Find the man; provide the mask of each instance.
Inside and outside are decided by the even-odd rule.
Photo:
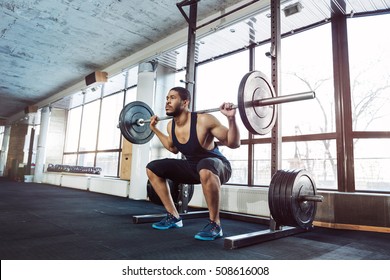
[[[227,182],[231,175],[231,167],[229,161],[223,156],[214,142],[215,138],[228,147],[237,149],[240,145],[240,136],[235,117],[236,112],[231,103],[224,103],[220,106],[220,110],[228,119],[229,129],[222,125],[217,118],[210,114],[199,114],[189,111],[191,96],[187,89],[180,87],[174,87],[169,92],[166,98],[166,115],[174,117],[167,125],[167,136],[156,127],[158,120],[156,116],[151,117],[150,127],[159,139],[165,148],[175,154],[181,152],[185,159],[163,159],[150,162],[147,166],[147,175],[155,191],[160,198],[167,212],[167,216],[159,222],[152,225],[156,229],[166,229],[182,227],[183,223],[172,199],[166,179],[170,179],[176,183],[201,184],[202,188],[209,211],[209,222],[203,229],[194,236],[198,240],[213,240],[223,236],[219,214],[221,185]]]

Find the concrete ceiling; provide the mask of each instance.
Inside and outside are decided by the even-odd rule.
[[[109,75],[118,64],[124,68],[131,66],[127,58],[131,57],[137,59],[131,63],[139,63],[139,53],[155,55],[158,62],[175,69],[182,69],[186,63],[185,29],[189,26],[175,4],[181,1],[167,0],[0,0],[0,124],[18,120],[27,106],[45,103],[49,98],[53,102],[60,95],[76,88],[73,93],[85,86],[84,77],[93,72],[110,68]],[[219,55],[247,47],[252,41],[259,43],[270,38],[269,0],[200,0],[198,4],[198,22],[207,21],[230,10],[250,4],[248,8],[234,13],[237,20],[225,18],[215,25],[197,31],[199,42],[196,59],[202,61],[213,59]],[[337,0],[298,0],[303,7],[301,12],[289,17],[282,16],[282,34],[287,34],[318,22],[327,22],[336,9],[342,13],[351,17],[355,14],[364,14],[372,12],[390,13],[390,0],[351,1]],[[179,32],[183,38],[179,49],[167,50],[155,49],[154,44],[158,45],[171,36],[175,37]],[[280,0],[282,10],[297,0]],[[229,20],[235,24],[229,26]]]
[[[28,106],[33,105],[75,84],[92,72],[103,69],[154,43],[186,27],[186,21],[175,4],[179,1],[167,0],[5,0],[0,3],[0,118],[6,119],[22,111]],[[201,0],[198,5],[198,21],[206,18],[238,2],[234,0]]]

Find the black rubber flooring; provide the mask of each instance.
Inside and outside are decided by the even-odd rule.
[[[195,240],[192,236],[206,224],[205,218],[185,220],[183,228],[165,231],[153,230],[150,224],[133,224],[133,215],[164,213],[163,207],[145,201],[141,201],[44,184],[13,182],[0,177],[0,259],[5,260],[169,260],[175,259],[182,260],[343,260],[390,260],[390,235],[385,233],[339,230],[318,227],[311,231],[284,238],[233,250],[223,248],[223,239],[209,242]],[[224,218],[222,222],[225,236],[229,236],[268,229],[265,225],[253,224]]]

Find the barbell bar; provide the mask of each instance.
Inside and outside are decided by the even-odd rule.
[[[242,77],[238,90],[238,99],[237,104],[232,107],[238,109],[241,119],[247,130],[254,134],[265,135],[271,131],[276,121],[277,115],[277,105],[285,103],[311,99],[315,98],[315,92],[312,91],[280,96],[275,96],[274,89],[267,76],[259,71],[251,71]],[[134,144],[143,144],[149,141],[154,135],[149,126],[145,124],[150,122],[150,119],[154,114],[151,108],[146,104],[140,101],[136,101],[128,104],[123,108],[120,114],[118,126],[123,136],[129,141]],[[219,108],[215,108],[197,111],[198,114],[216,112],[220,110]],[[167,120],[173,118],[169,116],[159,118],[159,120]]]
[[[245,107],[253,107],[270,106],[280,104],[305,100],[311,99],[315,99],[315,91],[309,91],[307,92],[299,93],[281,96],[261,99],[250,102],[246,102]],[[210,108],[212,109],[207,109],[196,111],[195,112],[199,114],[211,113],[220,111],[220,108]],[[145,120],[141,118],[135,121],[134,124],[141,126],[147,123],[149,123],[152,121],[149,119]],[[171,116],[166,116],[162,117],[158,117],[158,121],[168,120],[174,118]],[[237,109],[240,107],[237,105],[232,105],[231,109]]]

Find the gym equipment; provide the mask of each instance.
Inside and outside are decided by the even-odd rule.
[[[303,170],[296,170],[286,171],[278,170],[271,180],[268,196],[269,207],[272,216],[277,223],[284,225],[295,226],[307,229],[311,228],[314,218],[316,210],[316,202],[322,202],[323,197],[316,194],[316,190],[315,183],[307,171]]]
[[[146,103],[140,101],[136,101],[128,104],[122,109],[119,118],[119,122],[118,126],[120,129],[123,136],[130,142],[134,144],[143,144],[149,142],[152,137],[153,139],[154,133],[150,130],[149,126],[140,125],[136,124],[142,119],[150,119],[154,114],[152,110]]]
[[[277,114],[277,104],[312,99],[316,97],[313,91],[288,95],[280,96],[276,97],[272,85],[264,74],[259,71],[253,71],[245,74],[240,83],[238,91],[238,105],[234,105],[233,108],[238,109],[243,123],[250,132],[256,134],[264,135],[270,132],[275,124]],[[123,136],[130,142],[134,144],[143,144],[148,142],[155,135],[149,126],[144,124],[150,123],[150,119],[154,114],[151,108],[146,104],[140,101],[136,101],[128,104],[123,108],[120,114],[118,126]],[[200,114],[216,112],[220,111],[219,107],[218,108],[195,111]],[[173,118],[169,116],[159,118],[159,120],[167,120]]]
[[[226,218],[262,224],[270,225],[270,229],[254,233],[239,235],[225,238],[224,243],[225,248],[232,249],[238,248],[295,234],[312,229],[317,207],[316,202],[323,202],[323,196],[317,194],[315,182],[308,171],[301,169],[294,170],[278,170],[272,177],[269,189],[268,198],[268,202],[271,214],[270,219],[262,218],[257,216],[220,211],[221,218]],[[142,215],[133,217],[133,223],[145,223],[158,221],[164,216],[160,215]],[[183,212],[178,209],[183,219],[191,219],[195,218],[208,217],[208,211]],[[169,181],[174,200],[178,191],[174,190],[174,184]],[[192,189],[188,198],[184,200],[187,204],[191,199],[193,192],[193,185],[191,185]],[[178,184],[178,188],[183,187],[183,184]]]
[[[288,236],[307,231],[312,229],[317,207],[316,202],[323,202],[323,196],[317,194],[315,183],[308,171],[301,169],[295,170],[278,170],[273,176],[269,187],[268,200],[271,216],[269,221],[270,229],[256,232],[229,237],[225,238],[224,243],[224,248],[233,249],[251,245]]]
[[[50,172],[61,172],[76,173],[91,174],[95,174],[100,175],[102,170],[102,168],[98,167],[92,167],[76,166],[57,164],[48,164],[47,171]]]
[[[281,39],[280,24],[280,1],[270,1],[271,11],[271,50],[270,54],[272,73],[272,82],[271,84],[264,74],[258,71],[249,72],[242,78],[238,91],[238,104],[233,107],[238,108],[242,121],[248,130],[254,134],[264,135],[273,130],[273,134],[271,138],[272,152],[272,164],[271,169],[273,176],[271,182],[268,196],[271,215],[268,219],[257,216],[220,211],[221,218],[234,219],[249,222],[269,225],[269,230],[265,230],[224,238],[224,248],[233,249],[283,237],[306,231],[311,229],[316,210],[316,202],[321,202],[324,198],[316,194],[315,182],[305,170],[279,170],[281,155],[281,137],[280,126],[275,126],[278,113],[276,104],[315,98],[315,92],[302,93],[293,95],[276,96],[274,91],[278,92],[280,88],[279,78],[280,74],[280,43]],[[193,93],[195,61],[195,40],[197,0],[184,0],[177,5],[189,24],[186,78],[186,88]],[[133,143],[138,144],[145,138],[151,139],[154,134],[148,131],[150,118],[154,113],[147,113],[143,116],[135,116],[125,113],[127,109],[125,105],[124,112],[120,117],[118,126],[126,139]],[[159,221],[165,214],[155,215],[132,216],[134,223],[143,223]],[[208,217],[208,211],[198,211],[189,213],[181,213],[182,219]],[[142,138],[138,137],[137,130],[141,128],[147,136]],[[189,16],[183,11],[182,6],[189,6]],[[204,113],[219,111],[219,108],[197,112]],[[250,52],[254,54],[254,43],[248,47]],[[254,66],[254,56],[252,54],[250,69]],[[164,117],[159,120],[169,119],[171,117]],[[135,133],[126,133],[128,130]]]
[[[171,180],[167,180],[168,182],[171,194],[176,207],[180,213],[186,213],[188,209],[188,204],[192,198],[194,191],[194,185],[190,184],[180,184],[176,183]],[[149,180],[147,182],[147,195],[150,201],[155,204],[162,205],[162,203],[159,197],[153,188]]]

